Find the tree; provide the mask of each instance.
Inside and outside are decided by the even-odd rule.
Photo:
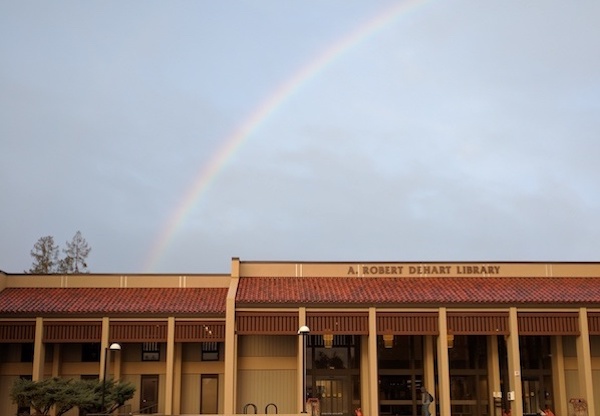
[[[89,412],[113,412],[132,398],[135,392],[135,388],[131,383],[117,382],[110,380],[105,383],[105,409],[100,409],[103,386],[101,380],[76,380],[55,377],[38,381],[19,379],[14,382],[10,394],[12,401],[22,407],[32,407],[38,415],[48,415],[54,406],[57,416],[61,416],[73,408],[78,407]]]
[[[128,382],[117,382],[112,379],[106,380],[105,387],[101,381],[87,381],[89,390],[89,396],[93,400],[88,400],[86,404],[81,404],[80,408],[88,412],[112,414],[116,410],[124,405],[126,401],[131,399],[134,395],[135,391],[135,386]],[[104,387],[104,409],[102,407],[102,392]]]
[[[71,241],[66,243],[66,248],[61,251],[65,254],[64,258],[59,259],[59,246],[54,244],[54,238],[50,236],[41,237],[35,244],[33,249],[30,253],[34,260],[31,268],[25,273],[38,274],[62,273],[66,274],[79,273],[89,273],[87,266],[86,260],[91,250],[87,242],[82,236],[81,232],[77,231]]]
[[[88,273],[86,260],[91,250],[86,240],[82,236],[81,232],[78,230],[70,242],[66,242],[66,249],[63,249],[65,256],[59,263],[59,271],[62,273]]]
[[[32,266],[29,271],[29,273],[36,274],[45,274],[57,272],[59,265],[58,254],[58,245],[54,245],[54,238],[51,236],[46,236],[40,238],[35,244],[30,253],[34,260]]]

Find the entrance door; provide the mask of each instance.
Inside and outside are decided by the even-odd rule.
[[[320,416],[337,416],[350,415],[350,404],[351,399],[350,394],[349,385],[347,377],[334,377],[316,378],[315,383],[317,393],[316,397],[320,399]]]
[[[533,379],[522,379],[523,403],[523,412],[525,416],[530,415],[539,415],[539,411],[542,407],[542,399],[540,396],[541,391],[540,386],[539,380]]]
[[[158,375],[142,375],[141,378],[140,401],[140,413],[145,414],[152,414],[158,412],[158,383],[159,379]]]

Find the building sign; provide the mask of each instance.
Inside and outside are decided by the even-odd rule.
[[[348,267],[347,274],[349,275],[372,276],[376,275],[393,276],[434,275],[500,275],[501,266],[495,265],[353,265]]]

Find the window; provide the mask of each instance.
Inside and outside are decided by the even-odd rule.
[[[24,343],[22,344],[21,345],[21,354],[20,361],[23,362],[33,362],[34,348],[34,344],[32,343]]]
[[[82,345],[82,351],[81,362],[100,362],[100,343],[86,343]]]
[[[160,346],[158,342],[146,342],[142,344],[142,361],[160,361]]]
[[[219,361],[219,342],[201,342],[202,354],[202,361]]]

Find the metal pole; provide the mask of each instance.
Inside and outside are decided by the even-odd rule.
[[[306,333],[302,333],[303,343],[303,365],[302,382],[303,386],[302,391],[302,412],[300,413],[307,413],[306,410]]]
[[[117,343],[112,343],[109,347],[105,348],[104,355],[104,369],[102,385],[102,393],[101,406],[101,410],[104,415],[105,412],[104,407],[105,401],[106,385],[107,363],[109,359],[109,350],[117,351],[121,351],[121,345]]]
[[[307,413],[306,410],[306,345],[306,336],[309,334],[310,330],[307,326],[303,326],[298,330],[298,334],[302,336],[302,393],[301,391],[302,408],[301,413]]]
[[[102,390],[101,403],[101,407],[100,411],[104,414],[105,395],[106,385],[105,387],[106,382],[107,362],[108,358],[108,354],[109,348],[107,347],[104,352],[104,369],[103,373]]]

